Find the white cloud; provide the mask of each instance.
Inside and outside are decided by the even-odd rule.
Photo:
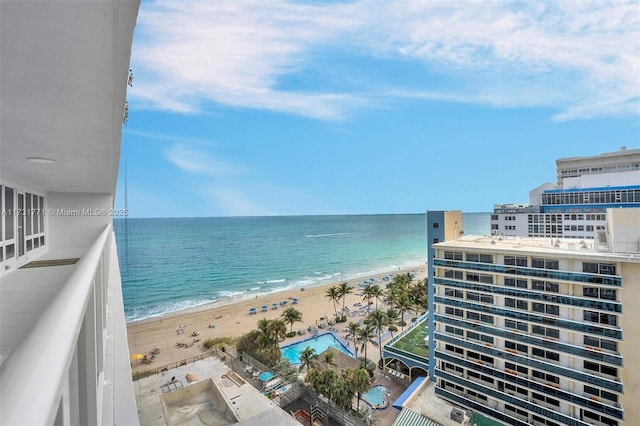
[[[221,177],[229,177],[241,175],[247,173],[248,169],[244,166],[231,163],[221,159],[208,152],[186,146],[181,144],[177,144],[172,146],[165,151],[165,158],[173,164],[184,171],[194,174]]]
[[[353,109],[379,104],[380,100],[414,92],[455,102],[459,99],[469,102],[511,107],[548,106],[561,111],[554,117],[558,120],[640,114],[640,9],[634,1],[598,2],[590,1],[526,2],[488,1],[430,1],[412,0],[388,2],[363,1],[344,3],[304,4],[282,0],[264,1],[200,1],[143,3],[134,46],[134,67],[136,82],[130,94],[149,107],[189,113],[202,110],[207,102],[237,107],[265,109],[325,119],[340,118]],[[282,89],[282,80],[314,70],[314,55],[320,55],[326,61],[333,52],[364,56],[389,63],[399,59],[425,65],[427,69],[450,77],[446,86],[436,86],[434,82],[373,81],[374,87],[345,89],[341,92]],[[370,69],[353,68],[352,75],[373,74]],[[340,75],[326,75],[327,79],[349,80]]]
[[[263,208],[264,207],[253,201],[251,197],[241,190],[226,186],[213,185],[206,189],[206,197],[210,199],[211,209],[216,212],[216,215],[225,216],[240,216],[267,215],[271,214]]]
[[[227,216],[264,216],[289,214],[327,214],[331,212],[328,201],[331,196],[318,196],[291,187],[260,181],[261,182],[212,181],[199,183],[194,188],[207,210],[207,214]]]

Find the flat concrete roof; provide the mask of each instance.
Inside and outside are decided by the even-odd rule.
[[[134,391],[138,408],[140,424],[167,425],[171,424],[162,405],[163,387],[169,383],[176,383],[180,389],[185,389],[192,384],[187,381],[187,374],[193,374],[198,379],[194,383],[199,383],[204,380],[212,380],[214,384],[236,416],[239,420],[235,425],[249,426],[280,425],[300,425],[295,419],[284,411],[275,403],[247,382],[239,386],[222,377],[224,375],[228,375],[233,371],[217,358],[209,357],[201,360],[142,379],[134,381]]]

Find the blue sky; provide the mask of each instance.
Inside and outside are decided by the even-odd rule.
[[[131,63],[135,80],[128,92],[129,120],[123,129],[121,167],[116,206],[124,207],[124,170],[127,166],[130,217],[157,217],[391,213],[416,213],[433,210],[491,211],[495,203],[528,202],[528,191],[543,183],[555,181],[556,158],[591,155],[626,148],[640,148],[640,6],[638,2],[403,1],[180,1],[152,2],[143,0],[134,36]]]

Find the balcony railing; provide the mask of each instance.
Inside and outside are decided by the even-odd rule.
[[[112,237],[111,223],[102,230],[97,239],[78,263],[56,296],[48,305],[31,331],[16,347],[0,367],[0,381],[2,408],[0,415],[0,425],[102,424],[102,410],[113,409],[103,403],[104,394],[109,392],[105,387],[112,377],[105,377],[105,363],[110,364],[114,361],[105,357],[108,333],[107,320],[112,314],[107,308]]]
[[[478,271],[482,271],[505,274],[509,274],[530,277],[539,277],[571,282],[575,283],[596,284],[608,285],[618,287],[622,287],[622,279],[620,276],[585,273],[566,271],[546,269],[505,265],[501,265],[435,258],[433,261],[433,266],[450,267]]]

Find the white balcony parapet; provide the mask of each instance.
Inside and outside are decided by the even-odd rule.
[[[29,334],[16,346],[11,354],[0,366],[0,425],[99,424],[101,416],[105,358],[106,300],[112,239],[111,223],[103,229],[97,239],[81,259],[57,295],[46,308]]]

